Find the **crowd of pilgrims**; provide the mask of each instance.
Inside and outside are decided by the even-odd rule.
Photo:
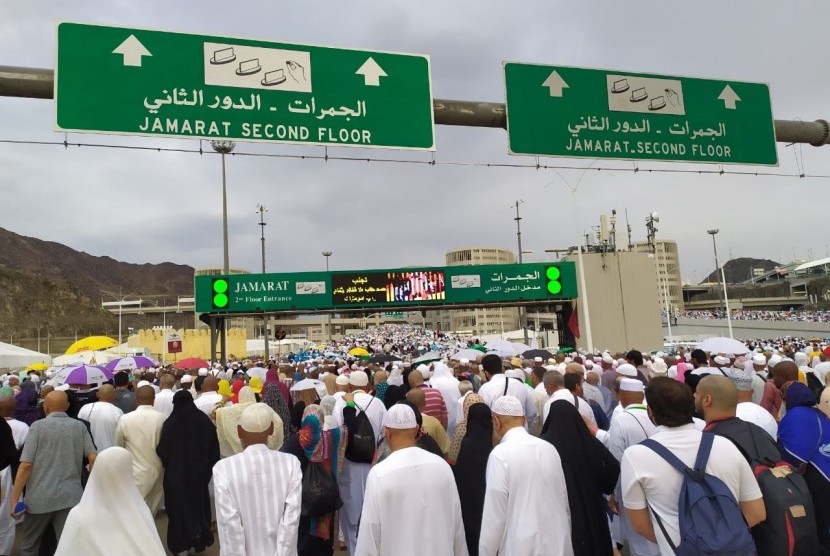
[[[827,554],[830,547],[830,390],[824,388],[830,366],[830,347],[780,342],[741,355],[684,350],[672,355],[603,352],[528,359],[483,353],[477,359],[444,359],[424,364],[395,361],[383,364],[329,354],[301,363],[248,361],[184,371],[166,368],[118,373],[110,384],[53,388],[34,372],[24,379],[7,374],[0,392],[0,505],[0,555],[12,554],[16,533],[21,555],[166,555],[154,518],[162,511],[167,514],[166,546],[172,554],[200,553],[218,541],[221,555],[329,555],[344,548],[350,555],[661,555],[703,553],[700,530],[693,539],[683,474],[648,443],[656,442],[681,462],[719,479],[734,510],[728,528],[733,548],[708,554]],[[374,342],[378,350],[429,348],[411,336]],[[246,366],[267,365],[265,379],[247,376]],[[788,501],[766,478],[787,480]],[[718,543],[726,531],[715,522],[708,534]]]

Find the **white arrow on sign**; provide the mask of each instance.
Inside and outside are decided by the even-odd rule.
[[[385,77],[387,76],[386,72],[382,69],[372,57],[369,57],[355,73],[364,76],[365,85],[370,86],[380,86],[380,77]]]
[[[140,41],[135,36],[131,34],[128,38],[121,43],[117,48],[113,50],[113,54],[121,54],[123,57],[123,65],[141,67],[142,65],[142,56],[153,56]]]
[[[742,100],[728,84],[727,84],[723,90],[717,98],[724,101],[725,109],[736,109],[736,101]]]
[[[569,86],[555,69],[542,84],[543,87],[548,87],[550,91],[550,96],[555,97],[563,97],[563,88],[569,88]]]

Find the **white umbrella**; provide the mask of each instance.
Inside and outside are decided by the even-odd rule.
[[[247,375],[250,377],[258,376],[264,383],[266,379],[267,369],[260,367],[252,367],[246,371]]]
[[[474,349],[462,349],[456,353],[451,356],[450,359],[457,360],[466,359],[470,361],[476,361],[479,357],[484,355],[482,352]]]
[[[319,398],[321,398],[327,394],[326,384],[317,379],[306,378],[295,383],[291,386],[290,391],[294,392],[315,389]]]
[[[708,353],[719,353],[740,355],[748,353],[749,350],[743,342],[731,338],[721,337],[713,337],[702,341],[696,347]]]

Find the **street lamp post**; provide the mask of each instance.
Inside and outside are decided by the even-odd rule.
[[[728,296],[726,287],[725,274],[724,270],[719,264],[716,241],[716,236],[719,232],[719,229],[710,229],[706,232],[712,236],[713,244],[713,248],[716,266],[716,273],[720,272],[721,281],[721,285],[723,293],[724,307],[726,313],[729,333],[731,339],[733,337],[733,333],[731,319],[731,313],[728,304]]]
[[[222,169],[222,194],[223,216],[223,274],[228,275],[230,270],[229,263],[228,228],[227,193],[225,155],[231,153],[235,147],[235,142],[226,140],[217,140],[210,142],[213,149],[221,155]],[[222,321],[222,331],[220,339],[221,347],[221,356],[223,363],[226,358],[227,337],[226,339],[227,325],[225,318],[223,316]],[[211,348],[213,351],[213,344]]]
[[[520,204],[524,204],[524,200],[517,200],[514,204],[516,211],[516,216],[514,219],[517,224],[518,261],[521,265],[523,261],[523,253],[521,239],[521,232],[520,223],[521,219],[520,214]],[[525,311],[524,307],[519,307],[520,324],[523,331],[523,338],[526,345],[528,344],[528,335]]]
[[[264,232],[266,224],[267,225],[264,219],[264,213],[267,212],[267,208],[260,203],[256,209],[260,216],[260,221],[258,224],[261,228],[261,257],[262,273],[266,274],[265,251],[265,237]],[[263,320],[262,324],[263,328],[264,350],[265,354],[265,363],[267,367],[270,356],[269,345],[268,316],[263,312]]]
[[[329,341],[331,341],[332,335],[332,324],[331,313],[329,312],[327,316],[327,322]],[[322,254],[325,258],[326,264],[326,273],[330,272],[329,271],[329,259],[333,253],[330,251],[323,251]]]

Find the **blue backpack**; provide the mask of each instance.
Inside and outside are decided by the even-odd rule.
[[[681,460],[662,445],[652,439],[647,439],[640,443],[653,450],[684,476],[678,504],[680,543],[676,547],[668,534],[659,515],[652,509],[653,514],[662,533],[677,556],[754,556],[756,551],[753,539],[736,499],[723,481],[705,471],[713,443],[714,435],[710,433],[703,433],[694,468],[690,469]]]

